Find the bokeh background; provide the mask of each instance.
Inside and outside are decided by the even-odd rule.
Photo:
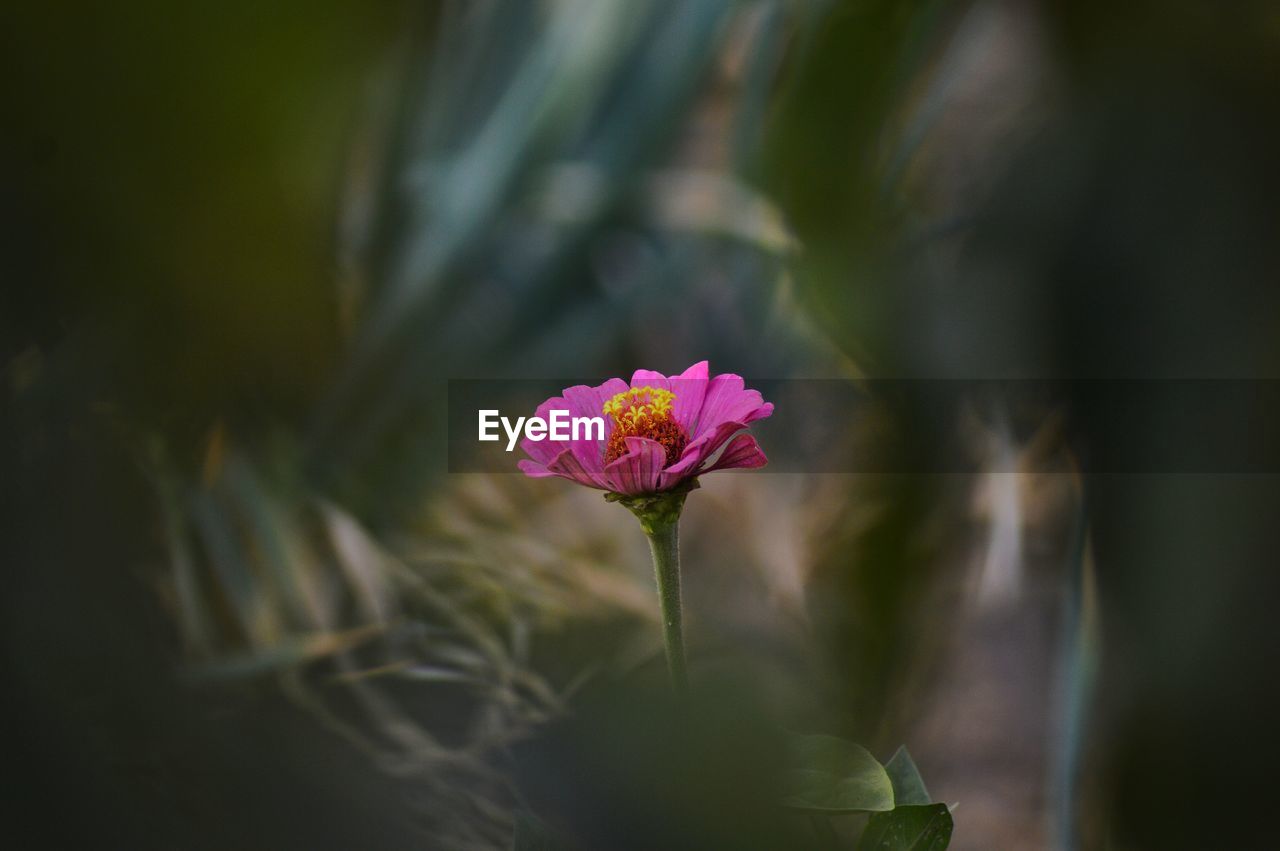
[[[678,720],[666,699],[648,557],[632,516],[579,487],[504,474],[446,474],[444,435],[448,378],[602,378],[642,367],[674,372],[697,360],[753,378],[1138,378],[1185,393],[1186,380],[1279,378],[1280,16],[1272,3],[886,0],[487,0],[10,6],[2,13],[0,514],[4,843],[12,848],[508,848],[516,831],[551,831],[583,848],[812,848],[805,830],[768,804],[779,726],[861,740],[882,759],[906,742],[937,799],[958,803],[953,849],[1258,849],[1270,847],[1278,665],[1275,475],[1082,472],[1081,457],[1129,451],[1087,404],[1018,405],[978,392],[953,417],[934,419],[902,393],[836,445],[926,469],[941,446],[964,448],[971,474],[719,474],[690,499],[683,534],[696,721]],[[1140,405],[1126,425],[1170,445],[1198,446],[1239,411]]]

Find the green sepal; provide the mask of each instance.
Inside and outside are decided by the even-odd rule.
[[[629,509],[640,521],[644,532],[652,536],[658,529],[676,524],[681,516],[685,500],[689,492],[700,487],[696,478],[687,480],[670,490],[652,494],[629,495],[612,492],[606,493],[604,497],[606,501],[619,503]]]

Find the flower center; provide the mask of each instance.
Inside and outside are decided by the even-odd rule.
[[[642,437],[656,441],[666,449],[666,466],[679,459],[689,440],[688,432],[674,419],[673,406],[676,394],[669,390],[642,385],[617,394],[603,405],[603,413],[613,418],[614,427],[606,446],[604,463],[608,464],[627,453],[625,438],[630,437]]]

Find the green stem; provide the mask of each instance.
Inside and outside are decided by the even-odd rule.
[[[688,685],[682,627],[678,526],[685,500],[689,492],[698,487],[697,479],[692,479],[671,490],[651,494],[629,495],[610,493],[605,495],[606,501],[621,503],[638,518],[650,544],[660,605],[667,662],[674,688],[678,694],[687,693]]]
[[[651,549],[660,604],[666,657],[670,674],[675,691],[680,694],[687,693],[688,684],[682,626],[678,517],[666,522],[646,524],[645,529]]]

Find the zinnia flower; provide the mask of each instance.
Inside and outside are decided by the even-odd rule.
[[[567,411],[570,418],[602,417],[605,423],[604,435],[565,441],[525,439],[520,446],[532,459],[519,462],[520,470],[532,477],[558,476],[609,492],[605,499],[623,504],[639,519],[650,545],[661,612],[666,657],[674,688],[682,694],[688,687],[683,637],[678,526],[686,495],[698,485],[698,476],[718,469],[762,467],[767,460],[753,437],[744,431],[751,422],[771,415],[773,408],[758,391],[745,389],[742,377],[730,373],[709,377],[708,363],[703,361],[670,378],[649,370],[636,370],[630,384],[617,377],[595,387],[580,385],[565,389],[562,396],[549,398],[538,407],[537,416],[550,422],[552,411]]]
[[[708,361],[702,361],[671,378],[650,370],[637,370],[629,383],[615,377],[595,387],[580,385],[566,388],[562,395],[545,400],[536,411],[545,420],[553,410],[568,411],[571,417],[604,417],[604,439],[522,441],[521,448],[532,459],[519,461],[519,468],[530,477],[559,476],[588,486],[630,497],[689,489],[698,476],[718,469],[763,467],[768,461],[753,436],[743,432],[751,422],[770,416],[774,405],[764,402],[759,391],[745,389],[742,377],[731,373],[709,377]]]

